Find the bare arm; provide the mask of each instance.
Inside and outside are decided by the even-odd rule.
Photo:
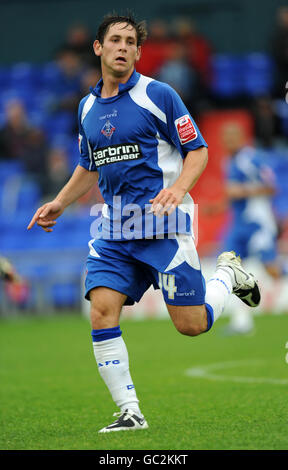
[[[228,198],[233,200],[237,200],[255,197],[258,196],[271,196],[275,194],[275,189],[273,186],[269,186],[264,184],[260,185],[249,184],[241,184],[234,182],[236,183],[231,183],[227,185],[226,190]]]
[[[164,213],[171,214],[182,201],[185,194],[193,188],[207,165],[208,157],[208,152],[206,147],[201,147],[193,151],[189,151],[184,161],[182,172],[173,185],[169,188],[165,188],[160,191],[157,196],[149,201],[152,203],[152,212],[156,215],[163,215]]]
[[[31,220],[27,228],[28,230],[32,228],[36,222],[44,231],[51,232],[53,227],[56,223],[55,219],[59,217],[64,212],[65,208],[77,200],[82,196],[88,192],[98,179],[98,172],[89,171],[79,165],[78,165],[75,170],[70,179],[55,198],[54,200],[38,208]]]
[[[91,188],[98,180],[98,172],[93,171],[89,171],[82,167],[83,166],[78,165],[75,170],[70,179],[56,197],[55,200],[59,201],[64,208],[64,209],[71,204],[76,201],[82,196],[88,192]]]

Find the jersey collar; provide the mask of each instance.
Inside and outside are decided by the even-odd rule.
[[[91,93],[101,99],[106,100],[104,101],[109,100],[112,98],[114,99],[118,97],[135,86],[138,81],[140,77],[140,74],[134,69],[133,73],[132,74],[127,82],[123,84],[121,83],[119,84],[119,88],[118,95],[115,96],[110,98],[101,98],[101,92],[103,84],[103,79],[101,78],[94,88],[90,87],[90,89]]]

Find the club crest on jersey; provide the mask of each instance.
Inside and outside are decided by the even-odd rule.
[[[102,126],[101,132],[106,138],[110,139],[112,136],[116,128],[113,126],[109,120],[107,120],[103,127]]]
[[[174,121],[177,131],[180,142],[183,145],[197,138],[197,132],[189,115],[184,115]]]

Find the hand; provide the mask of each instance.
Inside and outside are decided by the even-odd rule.
[[[45,204],[39,208],[38,208],[30,222],[27,228],[29,231],[33,227],[36,222],[42,229],[47,232],[52,232],[55,224],[57,223],[55,219],[59,217],[63,213],[64,209],[59,201],[55,200]]]
[[[170,215],[182,201],[185,194],[185,192],[176,188],[172,186],[173,187],[162,189],[155,198],[149,200],[150,203],[152,203],[151,211],[157,216],[161,217],[164,215]]]

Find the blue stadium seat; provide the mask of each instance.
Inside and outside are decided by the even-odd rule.
[[[5,112],[6,107],[9,102],[16,100],[21,102],[24,106],[26,111],[29,113],[30,110],[35,108],[34,102],[35,94],[34,90],[31,88],[21,88],[13,87],[15,88],[10,87],[4,91],[0,95],[0,107],[1,111]]]
[[[47,116],[44,125],[44,129],[46,133],[50,138],[56,135],[67,134],[71,134],[71,130],[74,117],[73,113],[67,112],[61,112],[57,113],[51,114]]]
[[[28,180],[24,177],[10,176],[12,177],[7,178],[4,184],[0,186],[0,211],[1,217],[5,217],[8,221],[12,220],[29,211],[29,214],[33,214],[33,211],[36,210],[40,203],[41,193],[40,187],[36,181]]]
[[[41,196],[41,191],[39,185],[34,181],[24,180],[19,189],[18,198],[17,211],[25,210],[28,209],[32,211],[38,206]]]
[[[286,136],[288,137],[288,105],[285,100],[281,99],[277,99],[279,100],[275,100],[275,105],[276,113],[279,119],[281,128],[281,132]]]
[[[53,303],[55,307],[71,307],[80,303],[81,295],[80,286],[75,283],[55,283],[51,288],[49,294],[52,298]]]
[[[42,88],[45,89],[50,90],[54,83],[58,81],[60,76],[60,71],[56,63],[52,62],[49,62],[45,64],[39,69],[39,80],[41,80]]]
[[[16,175],[23,175],[24,173],[24,167],[22,162],[21,161],[13,160],[1,160],[0,163],[0,178],[2,186],[6,179]]]
[[[11,87],[16,88],[19,90],[30,90],[34,92],[42,86],[42,78],[39,69],[39,67],[33,64],[22,62],[24,63],[17,63],[11,66],[10,77],[10,81]]]
[[[10,85],[10,76],[11,72],[10,67],[2,67],[4,66],[0,67],[0,89],[2,90],[9,87]]]
[[[243,68],[243,58],[236,56],[227,54],[215,54],[212,60],[212,82],[211,89],[214,94],[220,97],[227,98],[236,96],[241,94],[243,90],[241,76]]]
[[[244,72],[243,81],[244,89],[246,93],[253,96],[257,96],[269,93],[272,89],[274,81],[274,66],[273,61],[269,55],[261,53],[252,53],[245,56],[244,61]]]

